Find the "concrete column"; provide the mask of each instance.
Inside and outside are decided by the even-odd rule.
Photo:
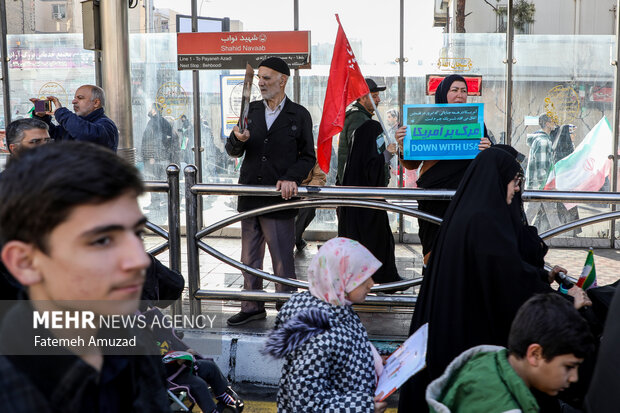
[[[135,164],[135,149],[133,141],[130,72],[129,51],[128,14],[128,0],[102,0],[100,4],[100,13],[102,42],[101,63],[102,86],[106,95],[105,113],[117,124],[119,133],[118,155]]]

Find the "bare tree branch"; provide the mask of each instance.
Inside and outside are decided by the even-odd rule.
[[[498,8],[494,6],[487,0],[482,0],[486,3],[492,8],[493,8],[494,11],[498,12]]]

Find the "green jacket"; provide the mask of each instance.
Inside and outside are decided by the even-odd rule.
[[[342,183],[345,166],[350,148],[352,133],[361,125],[372,118],[372,116],[359,102],[355,102],[346,113],[343,128],[340,134],[338,148],[338,159],[337,182]]]
[[[537,402],[527,386],[510,365],[507,358],[507,350],[503,347],[484,345],[474,347],[464,352],[451,362],[443,375],[429,384],[426,393],[426,399],[431,412],[444,413],[452,412],[456,413],[483,412],[537,413],[539,409]]]

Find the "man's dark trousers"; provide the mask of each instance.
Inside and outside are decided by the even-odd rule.
[[[284,278],[296,279],[293,254],[295,227],[295,218],[276,219],[260,216],[241,220],[241,234],[242,242],[241,263],[257,269],[262,269],[266,243],[269,248],[274,274]],[[263,279],[242,271],[244,278],[244,290],[261,290],[263,286]],[[255,301],[241,301],[241,311],[246,313],[264,310],[264,303]],[[296,289],[276,283],[276,292],[284,292],[292,291]]]

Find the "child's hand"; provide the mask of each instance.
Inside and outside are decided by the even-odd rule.
[[[189,353],[194,356],[199,356],[199,353],[193,349],[191,348],[189,348],[185,351],[188,353]]]
[[[567,294],[574,298],[574,307],[578,310],[585,306],[591,306],[592,304],[586,292],[576,285],[568,290]]]
[[[374,408],[375,413],[383,413],[387,408],[387,402],[383,401],[379,401],[380,397],[381,396],[376,396],[374,399]]]

